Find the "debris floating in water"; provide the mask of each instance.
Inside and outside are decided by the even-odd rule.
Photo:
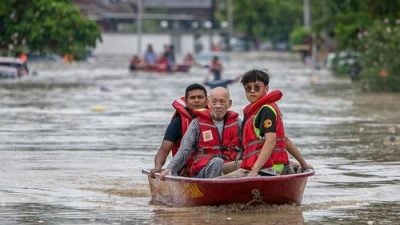
[[[108,87],[104,86],[100,86],[99,89],[100,91],[105,92],[110,92],[111,91]]]
[[[104,111],[105,109],[106,108],[102,105],[96,105],[94,106],[90,109],[94,112],[99,112],[99,113]]]
[[[391,135],[386,137],[385,138],[383,142],[384,145],[400,145],[400,137]]]

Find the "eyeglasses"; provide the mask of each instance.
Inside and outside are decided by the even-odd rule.
[[[253,91],[256,92],[258,92],[262,89],[263,85],[259,85],[255,84],[257,85],[251,86],[252,85],[246,86],[244,87],[245,91],[249,93]]]

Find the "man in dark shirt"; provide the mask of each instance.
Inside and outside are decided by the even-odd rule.
[[[181,128],[181,118],[178,116],[171,120],[165,132],[163,140],[166,140],[175,143],[177,143],[182,137],[183,136]]]
[[[167,128],[162,142],[154,159],[155,167],[151,170],[151,174],[154,178],[154,173],[161,171],[162,167],[165,163],[166,159],[171,151],[174,147],[179,146],[181,139],[184,134],[182,131],[182,120],[180,116],[175,116],[171,121]],[[188,86],[185,91],[185,95],[184,104],[186,105],[186,109],[189,113],[191,115],[192,110],[197,109],[206,108],[207,104],[207,92],[204,86],[196,83]]]

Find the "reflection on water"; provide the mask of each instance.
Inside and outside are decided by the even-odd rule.
[[[6,224],[46,224],[50,221],[57,221],[53,224],[149,224],[180,225],[191,224],[195,225],[206,224],[266,224],[299,225],[304,224],[301,208],[296,206],[270,206],[266,207],[264,206],[252,207],[245,210],[241,211],[237,205],[214,207],[180,208],[153,207],[152,211],[116,210],[110,210],[98,209],[95,211],[84,209],[74,208],[51,204],[25,203],[27,204],[11,205],[7,207],[8,211],[5,210],[1,213],[6,216],[1,219]],[[7,213],[15,214],[14,218],[8,218]]]
[[[312,71],[303,67],[296,58],[268,53],[232,55],[231,61],[226,64],[226,78],[233,77],[249,69],[267,67],[271,73],[271,89],[282,89],[284,96],[280,103],[286,125],[287,134],[295,141],[305,156],[316,167],[316,175],[309,180],[303,199],[303,206],[254,206],[243,211],[236,205],[187,208],[172,208],[150,204],[150,195],[146,177],[140,170],[152,167],[153,158],[172,112],[171,101],[182,94],[187,84],[203,81],[208,71],[197,67],[188,74],[127,73],[128,56],[101,56],[93,63],[79,63],[71,65],[38,64],[30,66],[39,74],[25,79],[0,81],[0,224],[247,224],[387,224],[396,223],[399,217],[400,187],[400,122],[400,96],[396,94],[371,94],[359,93],[348,79],[333,77],[325,71]],[[234,110],[240,111],[246,103],[240,83],[230,85]]]
[[[99,209],[95,211],[82,208],[71,208],[60,205],[50,204],[26,203],[27,204],[15,205],[11,205],[8,207],[9,213],[16,215],[12,218],[7,218],[7,214],[7,210],[3,212],[6,216],[2,218],[2,223],[5,224],[58,224],[119,224],[123,223],[128,224],[146,224],[146,219],[142,217],[148,216],[146,212],[140,211],[109,210],[104,210]],[[133,217],[132,215],[138,215]]]
[[[268,224],[297,225],[304,224],[304,220],[301,207],[295,206],[252,206],[240,211],[241,205],[233,204],[231,205],[209,207],[183,208],[166,208],[164,207],[154,210],[154,219],[151,223],[158,224],[170,225],[199,224],[257,224]]]

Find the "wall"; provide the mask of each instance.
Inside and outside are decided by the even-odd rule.
[[[97,45],[93,52],[95,54],[138,54],[137,41],[137,35],[135,34],[107,33],[103,33],[102,36],[103,41]],[[154,50],[157,54],[162,52],[164,44],[169,44],[173,43],[176,47],[177,53],[180,54],[185,54],[189,52],[194,53],[194,34],[184,34],[179,37],[174,36],[174,38],[169,34],[143,34],[141,40],[142,45],[141,50],[142,54],[145,51],[148,44],[152,44]],[[205,52],[209,50],[210,42],[219,42],[221,38],[217,35],[213,35],[210,40],[210,35],[202,35],[199,41],[203,44]]]

